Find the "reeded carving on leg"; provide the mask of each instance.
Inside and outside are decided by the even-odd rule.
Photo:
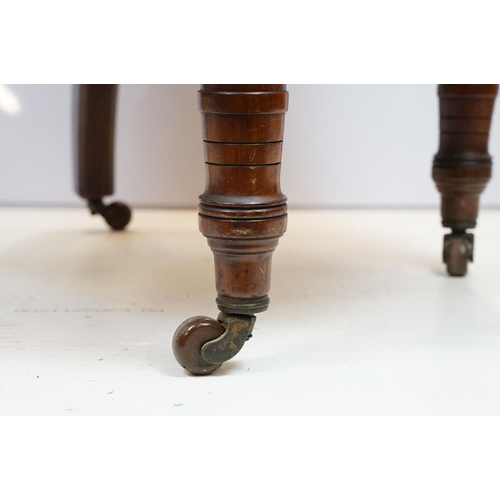
[[[438,92],[440,103],[440,144],[438,153],[434,157],[432,176],[441,195],[442,226],[451,228],[452,233],[445,236],[443,258],[450,276],[462,276],[466,274],[468,261],[473,261],[473,236],[465,231],[475,227],[479,209],[479,198],[491,177],[492,159],[488,152],[488,143],[495,98],[498,91],[498,85],[492,84],[468,85],[447,84],[438,86]]]
[[[266,310],[269,303],[268,293],[270,288],[272,255],[286,229],[287,215],[286,198],[280,189],[280,168],[285,114],[288,102],[288,94],[284,85],[202,85],[199,95],[199,106],[202,113],[202,120],[206,170],[206,188],[200,197],[199,214],[199,226],[214,254],[218,308],[223,312],[218,322],[225,325],[225,333],[216,340],[211,339],[210,350],[196,344],[196,349],[203,360],[200,364],[217,359],[217,368],[224,359],[231,359],[249,336],[244,333],[255,320],[254,314]],[[186,344],[186,328],[182,324],[174,335],[173,348],[178,360],[181,340]],[[196,329],[192,320],[187,320],[188,327],[194,336]],[[240,331],[240,341],[234,342],[234,331]],[[185,367],[194,374],[199,370]],[[217,351],[217,358],[208,352]],[[200,327],[208,322],[204,317]],[[233,333],[228,334],[229,324]]]

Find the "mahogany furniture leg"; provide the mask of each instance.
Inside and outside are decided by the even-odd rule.
[[[474,237],[466,231],[475,227],[479,208],[479,198],[491,177],[492,159],[488,152],[488,141],[494,104],[499,85],[491,84],[468,85],[456,84],[447,84],[438,86],[438,92],[440,103],[440,144],[438,153],[434,157],[432,176],[441,195],[441,205],[442,225],[451,229],[451,233],[444,236],[443,259],[451,276],[464,276],[467,271],[467,263],[473,261]]]
[[[124,229],[131,220],[131,211],[127,205],[117,202],[107,205],[103,203],[102,198],[113,194],[114,182],[114,138],[117,85],[82,84],[76,88],[74,113],[76,137],[76,191],[83,198],[87,200],[91,213],[102,215],[110,227],[116,230]]]
[[[268,309],[271,272],[271,260],[273,252],[286,229],[287,215],[286,198],[280,189],[280,168],[285,114],[288,102],[288,95],[285,85],[202,85],[199,94],[199,107],[201,112],[206,166],[206,187],[199,204],[199,226],[214,254],[217,296],[216,302],[221,312],[217,320],[200,316],[190,318],[180,325],[173,336],[173,351],[178,362],[191,373],[201,375],[213,372],[224,362],[236,355],[250,337],[255,321],[255,314]]]

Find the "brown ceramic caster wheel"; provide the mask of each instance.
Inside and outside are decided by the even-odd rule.
[[[220,367],[223,363],[213,364],[208,363],[201,357],[201,350],[204,344],[212,340],[219,338],[225,331],[225,326],[212,318],[201,316],[197,316],[188,319],[181,324],[174,333],[172,345],[174,356],[181,366],[194,375],[206,375],[212,373]]]
[[[93,201],[89,201],[89,206],[90,210],[93,215],[98,214],[102,215],[110,227],[115,230],[123,230],[129,223],[131,219],[131,209],[125,204],[120,202],[116,202],[106,205],[100,200]]]
[[[454,237],[445,242],[444,253],[444,260],[447,266],[447,270],[450,276],[464,276],[467,272],[467,266],[470,259],[471,251],[471,244],[466,238],[458,237]]]
[[[120,202],[114,202],[108,206],[104,209],[102,214],[108,224],[112,229],[117,230],[123,230],[127,226],[131,219],[131,211],[129,207],[125,204]]]

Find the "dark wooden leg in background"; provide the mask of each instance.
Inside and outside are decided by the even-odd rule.
[[[76,191],[80,196],[88,201],[88,205],[92,214],[100,214],[112,228],[117,230],[124,229],[131,219],[131,211],[127,205],[117,202],[107,205],[103,203],[102,198],[113,194],[114,180],[113,170],[114,164],[114,138],[117,85],[82,84],[75,88],[75,101],[76,159]]]
[[[269,303],[268,293],[270,288],[272,254],[286,228],[286,198],[280,189],[280,174],[284,121],[288,100],[288,94],[284,85],[202,85],[199,95],[199,105],[202,115],[206,168],[206,188],[200,198],[199,213],[200,228],[214,254],[218,308],[221,312],[217,321],[206,317],[193,317],[181,324],[174,334],[173,348],[177,361],[192,374],[208,374],[220,367],[222,363],[236,355],[251,335],[256,313],[266,310]]]
[[[448,273],[453,276],[462,276],[466,274],[468,261],[473,261],[474,236],[466,231],[475,227],[479,208],[479,198],[491,177],[492,159],[488,152],[488,141],[494,104],[499,85],[490,84],[470,85],[447,84],[438,86],[440,105],[440,148],[434,159],[432,175],[441,196],[441,206],[442,224],[453,231],[444,237],[443,259],[447,266]]]

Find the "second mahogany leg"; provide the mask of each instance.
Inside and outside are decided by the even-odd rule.
[[[75,105],[74,114],[76,137],[76,191],[83,198],[87,200],[91,214],[101,214],[112,229],[119,230],[124,229],[130,221],[131,217],[130,207],[118,201],[106,206],[101,198],[113,194],[114,180],[114,140],[117,85],[81,84],[75,90]]]
[[[286,230],[287,214],[286,198],[280,189],[280,168],[285,114],[288,102],[288,94],[284,85],[202,85],[199,95],[199,105],[202,115],[206,170],[206,191],[200,196],[199,215],[200,228],[214,254],[215,264],[217,296],[216,302],[221,312],[217,321],[207,317],[197,316],[187,320],[176,330],[173,340],[174,355],[180,364],[191,373],[201,375],[213,372],[224,362],[236,355],[250,337],[255,321],[255,314],[266,310],[268,306],[271,274],[271,258],[280,238]]]
[[[462,276],[466,274],[468,261],[473,261],[474,236],[466,231],[475,227],[479,209],[479,198],[491,177],[492,159],[488,152],[488,142],[495,99],[499,85],[489,84],[469,85],[447,84],[438,86],[440,105],[440,144],[438,153],[434,157],[432,176],[441,195],[442,226],[450,228],[452,233],[444,236],[443,259],[451,276]]]

